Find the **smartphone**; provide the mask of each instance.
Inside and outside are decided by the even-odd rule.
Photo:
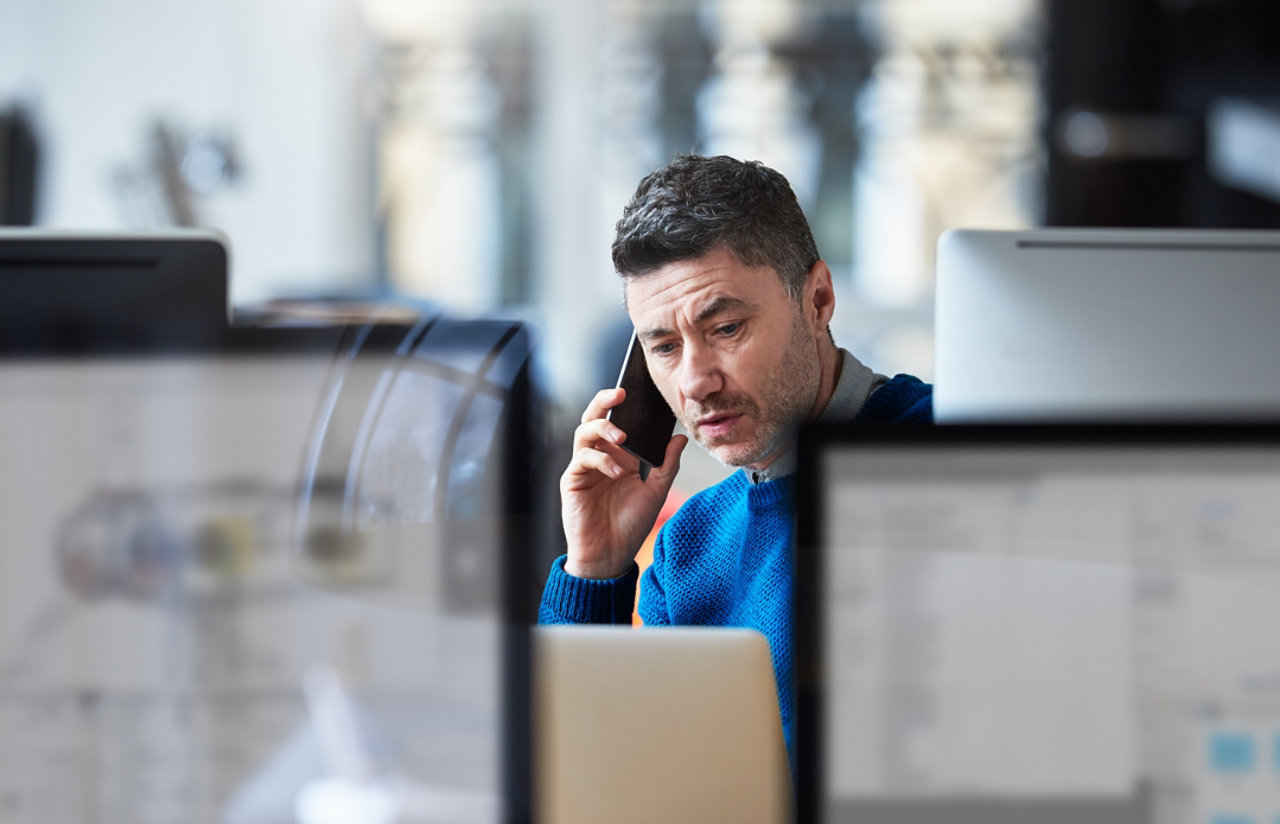
[[[661,466],[666,449],[675,427],[676,417],[649,375],[641,342],[634,330],[627,354],[624,360],[617,386],[626,390],[624,402],[609,410],[607,418],[627,434],[627,439],[621,446],[641,460],[641,477],[646,477],[650,467]]]

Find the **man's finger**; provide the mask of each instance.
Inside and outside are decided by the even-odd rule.
[[[584,447],[589,447],[620,444],[626,441],[626,434],[614,424],[604,418],[599,418],[585,422],[575,429],[573,447],[575,451]]]
[[[563,476],[562,490],[578,488],[583,481],[592,480],[597,473],[608,478],[617,479],[638,475],[639,461],[635,457],[618,447],[602,445],[603,448],[583,447],[577,450]]]
[[[593,420],[604,418],[608,410],[620,403],[625,395],[625,390],[618,388],[599,390],[588,405],[581,418],[581,423],[586,423]]]

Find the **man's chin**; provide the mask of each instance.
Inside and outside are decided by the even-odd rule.
[[[739,440],[715,443],[708,443],[697,439],[698,444],[716,460],[727,467],[738,468],[748,467],[759,468],[760,464],[770,463],[781,454],[786,443],[786,436],[778,436],[763,444],[759,439]]]
[[[738,468],[746,467],[764,460],[768,455],[768,451],[753,443],[732,442],[711,445],[705,444],[700,444],[709,454],[719,462],[727,467]]]
[[[730,467],[738,467],[746,464],[740,462],[751,445],[734,441],[726,442],[708,442],[702,438],[694,437],[695,442],[706,452],[723,465]]]

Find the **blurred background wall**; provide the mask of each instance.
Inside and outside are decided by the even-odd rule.
[[[739,0],[441,0],[429,4],[401,0],[123,0],[106,5],[73,0],[0,0],[0,110],[6,119],[7,185],[13,221],[80,229],[189,224],[219,228],[231,238],[234,300],[239,304],[297,296],[405,296],[437,302],[461,312],[519,315],[538,322],[549,393],[575,415],[592,390],[611,381],[625,325],[608,253],[613,224],[639,178],[678,152],[727,153],[772,164],[791,178],[838,282],[837,338],[880,371],[931,375],[933,250],[940,232],[954,226],[1013,227],[1040,224],[1175,225],[1277,225],[1280,185],[1260,158],[1277,145],[1271,96],[1280,96],[1280,29],[1274,4],[1260,0]]]
[[[18,107],[29,116],[39,147],[36,221],[42,225],[69,228],[133,228],[182,223],[217,227],[231,237],[236,295],[242,299],[341,288],[364,288],[373,272],[372,119],[362,113],[372,67],[373,46],[354,4],[346,0],[268,2],[189,0],[175,3],[141,0],[99,4],[68,0],[5,0],[0,6],[0,107]]]

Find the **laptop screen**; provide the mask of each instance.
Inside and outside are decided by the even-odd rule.
[[[802,821],[1017,821],[1276,822],[1280,816],[1280,600],[1280,427],[970,427],[888,431],[810,430],[802,442],[797,551],[800,718],[800,800]]]

